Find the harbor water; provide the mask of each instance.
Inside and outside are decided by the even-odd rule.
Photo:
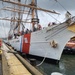
[[[45,75],[51,75],[52,72],[59,72],[63,74],[64,75],[75,75],[75,55],[62,55],[61,59],[58,65],[50,64],[51,63],[46,63],[44,62],[40,67],[39,65],[39,69],[41,69],[44,73],[45,71]],[[37,62],[40,63],[40,61]]]

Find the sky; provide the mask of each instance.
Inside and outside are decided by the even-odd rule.
[[[75,0],[37,0],[37,5],[38,3],[37,7],[44,8],[44,9],[53,10],[61,14],[59,15],[53,14],[41,11],[38,11],[38,16],[40,20],[40,24],[44,27],[46,26],[47,28],[48,23],[51,22],[63,22],[65,19],[65,14],[68,10],[72,15],[73,16],[75,16]],[[10,25],[10,22],[8,22],[0,20],[0,34],[1,36],[0,37],[6,37],[8,34],[9,29]],[[12,12],[12,15],[9,11],[1,10],[0,11],[0,18],[3,17],[10,17],[14,14]],[[3,7],[7,6],[11,7],[9,6],[13,7],[13,5],[9,5],[8,3],[2,3],[1,0],[0,1],[0,9]],[[30,4],[31,0],[27,0],[27,4]],[[23,3],[25,3],[25,0],[20,1]],[[28,28],[32,27],[29,25],[25,27],[30,27]],[[4,29],[1,28],[4,26]],[[22,16],[25,17],[25,16],[26,15]]]
[[[44,8],[53,9],[53,8],[59,11],[59,10],[62,11],[63,9],[60,5],[61,4],[64,8],[68,10],[70,10],[74,9],[75,4],[75,0],[38,0],[39,5]],[[41,3],[44,2],[46,4]],[[59,3],[60,3],[60,4],[59,4]]]

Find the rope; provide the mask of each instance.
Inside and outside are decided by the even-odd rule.
[[[5,37],[6,35],[6,30],[3,22],[4,33],[5,31]]]
[[[41,62],[40,64],[36,65],[37,67],[43,64],[46,58],[45,56],[44,58]]]
[[[50,7],[53,7],[56,3],[57,2],[53,3]],[[48,0],[50,1],[52,0]]]
[[[36,14],[37,19],[38,17],[38,15],[37,10],[35,10]],[[37,6],[37,0],[35,0],[36,8]]]
[[[23,14],[21,14],[21,21],[23,17]],[[24,13],[25,8],[24,6],[23,11]],[[25,5],[27,1],[28,0],[25,0]],[[22,23],[23,27],[25,26],[23,25]]]
[[[65,26],[55,32],[56,32],[49,35],[46,37],[47,39],[46,40],[48,40],[48,39],[60,33],[69,27]],[[51,35],[51,36],[50,35]],[[49,36],[50,36],[50,37]],[[48,38],[49,37],[49,38]]]
[[[54,0],[59,3],[60,7],[61,5],[67,12],[67,9],[59,2],[57,1],[59,0]]]
[[[57,2],[58,2],[58,3],[62,8],[68,12],[69,12],[58,0],[54,0]],[[72,14],[71,13],[71,15],[72,15]]]
[[[61,23],[61,22],[51,15],[47,12],[44,13],[46,13],[51,17],[60,23]],[[38,7],[40,8],[39,5]]]
[[[44,62],[46,58],[48,52],[46,52],[45,56],[41,62],[41,63],[36,66],[38,66],[42,65]],[[60,33],[59,31],[57,34]],[[62,29],[62,31],[63,31],[63,30]]]
[[[45,54],[45,55],[42,61],[40,61],[42,62],[35,66],[39,66],[43,64],[45,60],[48,53],[47,50]]]
[[[46,11],[47,14],[60,23],[62,23],[50,14],[47,12]],[[58,16],[59,16],[59,15],[58,14]]]
[[[31,7],[26,18],[25,22],[26,22],[31,10]]]

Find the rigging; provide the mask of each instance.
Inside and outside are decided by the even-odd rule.
[[[61,23],[61,22],[51,15],[47,12],[44,13],[46,13],[51,17],[60,23]],[[39,5],[38,7],[40,8]],[[58,16],[60,15],[59,13]]]
[[[65,11],[70,13],[58,0],[55,0]],[[72,15],[73,14],[71,14],[71,15]]]

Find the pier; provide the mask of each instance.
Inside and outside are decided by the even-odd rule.
[[[2,53],[1,51],[0,58],[1,58],[0,61],[0,75],[44,75],[41,73],[36,69],[34,68],[36,67],[34,67],[28,62],[17,53],[12,50],[11,51],[9,47],[8,49],[8,46],[4,43],[3,42],[1,49]]]
[[[1,64],[2,66],[1,61],[0,59],[0,61],[0,75],[2,75],[2,69]]]

